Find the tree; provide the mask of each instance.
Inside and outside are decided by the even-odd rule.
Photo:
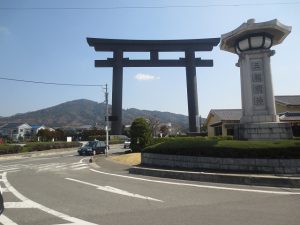
[[[136,152],[140,151],[145,147],[151,142],[151,130],[148,122],[143,118],[136,118],[133,122],[130,129],[131,139],[131,149]]]
[[[37,136],[41,138],[42,141],[50,141],[54,138],[55,134],[55,132],[53,131],[48,130],[50,129],[40,129],[37,134]]]
[[[60,129],[56,129],[54,135],[54,136],[57,141],[61,141],[65,140],[65,136],[64,131]]]
[[[155,137],[157,136],[157,131],[160,124],[160,123],[159,119],[158,119],[154,117],[149,117],[148,119],[150,128],[152,133],[152,136]]]
[[[163,124],[160,128],[160,131],[163,137],[167,136],[169,134],[169,130],[168,126],[164,125]]]

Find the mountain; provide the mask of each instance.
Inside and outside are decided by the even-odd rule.
[[[67,102],[48,108],[32,112],[17,114],[13,116],[9,117],[0,117],[0,124],[11,122],[19,123],[38,124],[43,124],[47,126],[54,127],[79,127],[85,125],[105,124],[104,118],[106,107],[104,103],[98,103],[90,100],[82,99]],[[131,109],[123,110],[123,124],[131,124],[134,119],[138,117],[150,118],[154,118],[160,121],[160,123],[171,123],[178,126],[182,128],[188,128],[188,117],[183,115],[166,112],[143,110],[132,108]]]

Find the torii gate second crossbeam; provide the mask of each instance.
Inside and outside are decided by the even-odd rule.
[[[213,67],[213,60],[204,60],[195,57],[195,52],[200,51],[212,51],[213,47],[218,45],[220,38],[183,40],[129,40],[113,39],[91,38],[86,38],[89,46],[94,47],[95,51],[113,52],[113,58],[108,58],[105,60],[95,60],[95,67],[113,67],[112,108],[112,118],[114,118],[111,127],[111,133],[117,135],[122,133],[122,100],[123,78],[123,67],[186,67],[187,92],[188,102],[189,124],[189,131],[192,133],[196,133],[200,132],[200,128],[198,106],[196,67]],[[124,52],[150,52],[150,60],[133,60],[123,57]],[[185,52],[185,58],[167,60],[165,59],[159,59],[159,52]]]

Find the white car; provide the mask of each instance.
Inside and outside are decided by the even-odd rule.
[[[125,140],[124,145],[124,149],[129,148],[130,148],[131,141],[132,140],[129,139]]]

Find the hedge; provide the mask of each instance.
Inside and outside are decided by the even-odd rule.
[[[22,147],[18,145],[14,145],[2,144],[4,145],[0,145],[0,155],[7,154],[12,154],[21,152]]]
[[[166,140],[164,142],[152,145],[145,148],[142,152],[153,153],[193,156],[212,157],[237,158],[300,158],[300,140],[293,140],[271,141],[243,141],[225,140],[211,139],[195,137],[191,137],[189,138],[178,138]]]
[[[39,142],[37,143],[29,143],[22,147],[23,146],[15,145],[10,145],[4,144],[6,145],[0,145],[0,154],[10,154],[24,152],[40,151],[54,149],[70,148],[75,147],[79,147],[81,143],[77,142]]]

